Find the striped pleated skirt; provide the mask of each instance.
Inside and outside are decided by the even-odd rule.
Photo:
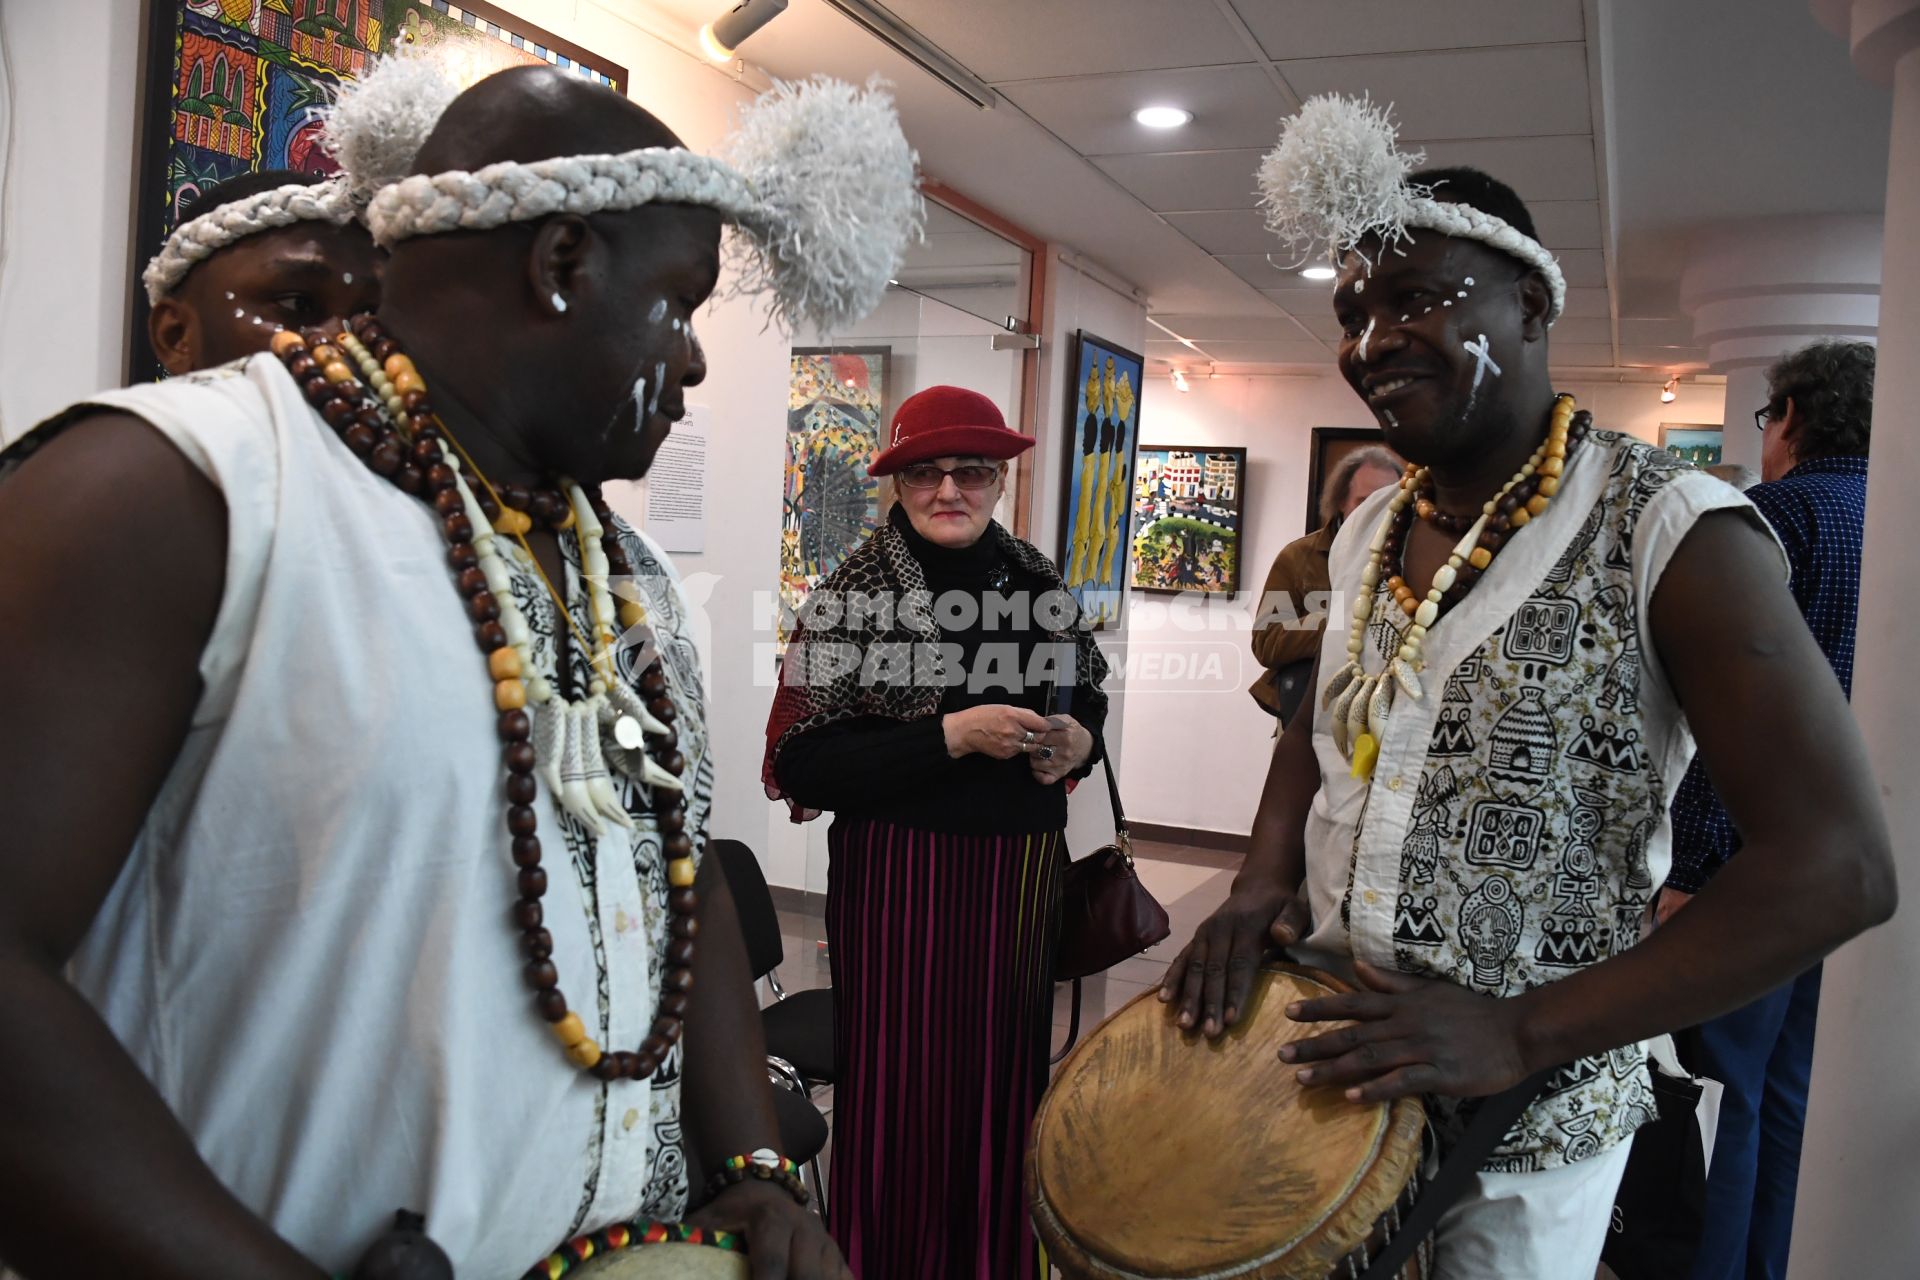
[[[1053,957],[1066,859],[1062,832],[983,837],[933,833],[867,819],[839,818],[830,830],[830,875],[826,919],[835,997],[837,1062],[829,1204],[832,1233],[860,1280],[1029,1280],[1038,1275],[1038,1255],[1022,1191],[1022,1162],[1029,1124],[1048,1078]]]

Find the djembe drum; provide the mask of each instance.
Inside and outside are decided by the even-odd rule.
[[[1216,1042],[1181,1031],[1151,991],[1133,1000],[1089,1036],[1063,1065],[1036,1114],[1026,1165],[1026,1187],[1035,1225],[1055,1264],[1071,1280],[1205,1280],[1316,1280],[1357,1275],[1393,1235],[1418,1188],[1425,1112],[1416,1098],[1372,1105],[1348,1101],[1338,1088],[1299,1085],[1296,1066],[1279,1061],[1279,1047],[1339,1025],[1294,1023],[1283,1014],[1287,1003],[1350,990],[1330,974],[1278,963],[1262,970],[1241,1021]],[[1423,1244],[1400,1274],[1403,1280],[1420,1280],[1430,1267],[1430,1246]]]
[[[740,1238],[726,1232],[708,1231],[677,1224],[637,1223],[627,1227],[611,1228],[571,1242],[527,1274],[526,1280],[556,1280],[563,1275],[579,1280],[747,1280],[749,1270]]]

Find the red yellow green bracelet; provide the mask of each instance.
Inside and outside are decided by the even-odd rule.
[[[616,1225],[570,1241],[527,1272],[522,1280],[557,1280],[592,1257],[636,1246],[675,1243],[705,1245],[743,1254],[747,1249],[742,1238],[731,1232],[676,1223],[639,1220],[629,1224]]]
[[[752,1178],[775,1182],[784,1187],[800,1205],[805,1206],[811,1199],[801,1179],[799,1165],[768,1149],[761,1149],[750,1154],[730,1157],[719,1168],[708,1181],[706,1189],[709,1200],[731,1187]]]

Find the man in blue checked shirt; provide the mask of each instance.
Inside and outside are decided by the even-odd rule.
[[[1828,341],[1788,354],[1768,369],[1769,400],[1754,416],[1763,435],[1762,483],[1745,492],[1778,534],[1791,563],[1791,591],[1842,687],[1850,697],[1876,349],[1868,343]],[[1707,1192],[1704,1229],[1693,1280],[1758,1280],[1786,1275],[1821,974],[1818,966],[1752,1004],[1700,1026],[1690,1068],[1725,1085]],[[1740,840],[1697,758],[1675,796],[1673,867],[1656,907],[1662,921],[1684,904],[1740,846]]]

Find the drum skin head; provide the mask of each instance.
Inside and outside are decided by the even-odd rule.
[[[748,1280],[749,1268],[744,1254],[716,1247],[684,1243],[663,1243],[621,1249],[596,1256],[568,1273],[580,1280]]]
[[[1259,975],[1254,996],[1238,1025],[1218,1042],[1181,1032],[1151,989],[1128,1004],[1088,1037],[1063,1065],[1036,1114],[1025,1176],[1036,1227],[1055,1263],[1074,1280],[1161,1280],[1239,1277],[1248,1280],[1325,1280],[1334,1264],[1367,1238],[1419,1166],[1423,1110],[1416,1098],[1376,1105],[1349,1102],[1336,1087],[1302,1086],[1277,1053],[1282,1044],[1331,1030],[1340,1024],[1298,1024],[1284,1017],[1287,1003],[1349,989],[1330,975],[1293,965],[1272,965]]]

